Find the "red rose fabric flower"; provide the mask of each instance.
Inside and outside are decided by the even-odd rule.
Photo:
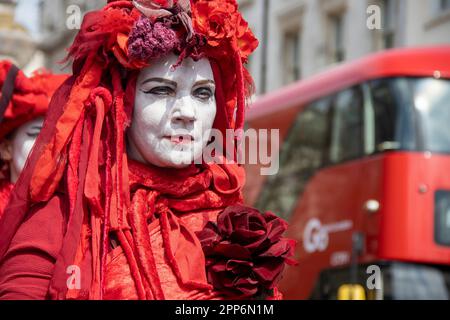
[[[238,50],[243,60],[246,61],[248,57],[258,46],[258,41],[249,28],[248,24],[238,11],[238,6],[235,0],[198,0],[192,8],[193,24],[195,31],[205,35],[208,40],[208,45],[215,47],[224,46],[231,44],[235,50]]]
[[[286,264],[296,264],[291,258],[294,252],[295,241],[281,237],[287,228],[287,222],[269,212],[261,213],[256,209],[239,205],[229,207],[218,216],[217,224],[210,222],[202,231],[197,234],[199,238],[206,256],[206,265],[208,280],[216,289],[227,294],[244,298],[252,298],[266,296],[275,288]]]

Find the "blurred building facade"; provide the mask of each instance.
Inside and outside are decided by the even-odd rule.
[[[450,0],[238,0],[241,10],[261,43],[259,48],[251,58],[248,66],[255,80],[258,94],[266,93],[287,85],[295,81],[312,75],[338,63],[359,58],[370,53],[389,48],[450,43]],[[61,65],[57,63],[64,58],[77,30],[68,28],[68,20],[73,12],[71,6],[75,5],[84,13],[102,6],[107,0],[40,0],[40,38],[37,46],[44,54],[45,60],[44,65],[56,72],[61,72]],[[370,29],[367,22],[377,18],[373,15],[380,14],[381,29]]]
[[[15,0],[0,0],[0,60],[10,60],[21,68],[24,68],[30,64],[35,52],[35,43],[24,27],[15,22],[15,10],[17,4]]]
[[[95,9],[100,8],[106,3],[106,0],[39,0],[39,14],[40,18],[38,48],[44,55],[44,66],[49,69],[59,73],[63,72],[60,62],[67,56],[67,49],[72,43],[78,29],[73,26],[75,14],[81,13],[81,18],[85,13]],[[71,70],[65,70],[67,73]]]
[[[339,63],[359,58],[370,53],[393,47],[403,47],[442,44],[450,44],[450,0],[239,0],[241,10],[262,43],[249,62],[249,68],[254,77],[259,94],[272,91],[298,80],[310,76]],[[378,18],[381,23],[381,29],[372,29]]]

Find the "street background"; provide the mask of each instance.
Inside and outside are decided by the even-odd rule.
[[[288,270],[280,287],[287,299],[450,299],[450,137],[449,133],[450,113],[450,83],[448,79],[450,48],[450,0],[239,0],[240,9],[261,44],[249,61],[248,68],[256,84],[255,108],[248,113],[248,128],[282,130],[280,173],[268,178],[257,173],[260,167],[247,166],[246,203],[264,210],[271,210],[290,222],[288,236],[298,241],[296,255],[300,266]],[[61,64],[81,22],[84,13],[103,6],[106,0],[0,0],[0,59],[11,59],[28,74],[41,66],[59,73],[70,73],[70,67]],[[436,47],[431,49],[399,51],[375,56],[355,64],[359,69],[344,67],[315,78],[313,76],[338,66],[391,48]],[[370,69],[380,77],[364,79],[364,69]],[[401,74],[390,75],[387,70],[400,66]],[[258,107],[266,107],[266,114],[256,118]],[[344,85],[350,80],[349,74],[360,80]],[[373,289],[369,283],[372,276],[376,280]]]
[[[450,43],[450,0],[240,0],[240,9],[260,42],[260,46],[250,59],[248,67],[254,77],[258,95],[276,90],[300,79],[306,78],[340,63],[353,60],[374,52],[394,47],[409,47]],[[0,56],[12,57],[27,73],[39,67],[45,67],[57,72],[63,72],[60,62],[65,56],[66,48],[70,45],[77,30],[70,30],[66,25],[78,7],[81,14],[104,5],[105,0],[0,0]],[[381,28],[369,28],[368,23],[373,22],[374,6],[380,10]]]

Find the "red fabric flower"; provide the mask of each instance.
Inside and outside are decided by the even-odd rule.
[[[134,2],[141,5],[146,7],[155,9],[164,8],[170,8],[174,6],[174,3],[175,5],[177,1],[171,0],[134,0]]]
[[[294,253],[295,242],[281,237],[287,228],[287,222],[269,212],[261,214],[258,210],[240,205],[227,207],[218,217],[217,224],[209,223],[204,230],[197,234],[200,240],[206,256],[206,265],[208,280],[216,289],[230,295],[246,298],[268,295],[276,286],[286,263],[295,264],[290,258]]]
[[[195,2],[192,8],[193,24],[195,32],[203,34],[207,37],[209,45],[213,47],[227,46],[230,43],[234,50],[238,50],[244,62],[248,57],[258,46],[258,41],[249,28],[248,24],[238,11],[238,6],[235,0],[200,0]]]
[[[147,17],[153,20],[164,17],[167,17],[173,14],[169,10],[174,8],[177,4],[178,0],[133,0],[134,6],[143,14]]]
[[[166,55],[179,46],[179,40],[177,37],[176,32],[160,22],[152,23],[151,20],[145,17],[141,17],[136,23],[128,39],[128,55],[132,60],[145,61]]]

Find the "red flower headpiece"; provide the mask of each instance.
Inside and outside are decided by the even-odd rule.
[[[77,37],[68,54],[77,61],[86,59],[90,53],[99,52],[105,65],[117,61],[128,70],[139,70],[148,65],[148,60],[156,56],[152,54],[145,55],[140,52],[136,53],[136,48],[142,44],[142,51],[163,53],[174,49],[180,56],[177,66],[185,57],[191,57],[196,60],[205,56],[217,63],[217,73],[220,73],[228,121],[228,128],[243,128],[244,118],[245,98],[253,93],[253,80],[243,65],[248,61],[248,56],[258,47],[258,41],[239,12],[236,0],[136,0],[132,1],[112,1],[102,10],[87,14]],[[172,32],[176,33],[179,43],[171,38]],[[236,106],[238,113],[234,118]]]

